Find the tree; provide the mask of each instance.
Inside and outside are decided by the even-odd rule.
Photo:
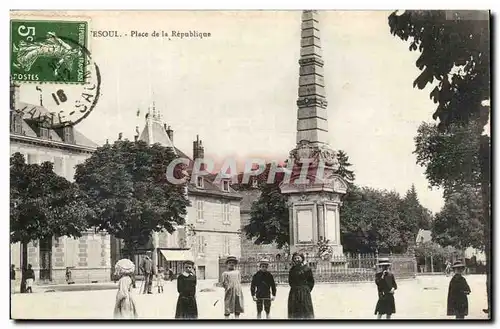
[[[418,233],[418,229],[423,229],[427,230],[430,229],[432,216],[430,211],[421,205],[419,200],[417,194],[414,184],[413,183],[411,187],[407,192],[405,196],[402,201],[402,216],[405,216],[407,222],[412,223],[412,232],[416,235]]]
[[[254,244],[265,244],[276,243],[280,249],[289,243],[289,215],[286,196],[282,194],[279,185],[283,180],[284,176],[283,173],[277,173],[275,181],[268,185],[267,180],[271,166],[269,163],[264,172],[257,177],[258,181],[258,185],[261,192],[259,199],[252,204],[250,214],[250,221],[243,229],[247,237],[251,239],[256,238]]]
[[[416,147],[414,152],[417,156],[417,164],[425,168],[425,175],[431,186],[439,186],[444,188],[445,195],[458,191],[465,186],[480,186],[480,177],[481,173],[480,162],[480,139],[479,132],[483,128],[475,122],[471,122],[467,125],[463,125],[451,124],[446,131],[439,130],[437,124],[423,123],[419,126],[416,137],[414,138]]]
[[[53,170],[53,165],[50,161],[40,164],[26,164],[24,156],[18,152],[11,156],[10,161],[10,243],[22,242],[22,270],[26,269],[27,263],[27,246],[30,241],[43,240],[49,238],[66,236],[79,237],[88,227],[88,219],[93,216],[93,212],[87,207],[84,196],[75,184],[68,181],[63,177],[57,175]],[[20,291],[24,291],[23,286]]]
[[[387,191],[364,187],[363,188],[353,187],[346,197],[341,212],[340,220],[342,245],[345,251],[355,253],[388,252],[400,253],[406,251],[408,247],[415,239],[418,229],[416,218],[404,215],[405,205],[399,194],[393,191]]]
[[[353,185],[355,178],[355,172],[349,169],[352,165],[349,161],[349,157],[347,155],[343,150],[339,150],[337,154],[338,159],[339,163],[339,169],[337,170],[337,174],[344,178],[348,183],[349,185]]]
[[[389,17],[390,32],[405,41],[410,41],[410,51],[420,50],[421,55],[415,63],[422,72],[414,81],[414,86],[423,89],[436,78],[437,84],[430,94],[431,99],[438,105],[432,118],[440,120],[438,127],[445,132],[455,125],[463,126],[475,121],[482,128],[488,123],[489,116],[490,86],[490,29],[489,12],[485,11],[406,11],[402,14],[392,13]],[[491,155],[490,138],[481,131],[477,132],[479,140],[479,156],[482,209],[482,220],[484,225],[485,253],[487,265],[486,271],[487,277],[486,281],[488,300],[488,312],[491,308],[491,289],[490,285],[491,265],[490,258],[491,246],[490,241],[491,221],[490,198],[491,193],[490,172]]]
[[[152,233],[165,230],[171,234],[175,229],[175,225],[183,225],[187,207],[189,202],[184,193],[186,184],[175,185],[167,180],[167,166],[177,157],[172,149],[156,144],[150,146],[142,141],[133,142],[126,140],[118,140],[112,145],[107,144],[99,148],[83,163],[76,167],[75,181],[86,194],[89,206],[96,212],[90,223],[100,230],[104,230],[118,238],[123,239],[131,258],[138,249],[150,241]]]
[[[445,199],[445,204],[441,211],[437,213],[433,222],[432,229],[433,239],[439,244],[443,246],[451,246],[461,250],[471,247],[484,250],[483,223],[481,219],[481,205],[480,194],[477,188],[470,187],[459,192],[454,192]]]
[[[284,180],[284,175],[281,171],[277,173],[273,182],[269,184],[267,182],[272,164],[267,164],[265,170],[257,178],[259,188],[261,192],[259,199],[252,204],[250,222],[243,229],[247,237],[251,239],[256,237],[255,244],[264,244],[277,243],[278,247],[280,248],[288,244],[290,240],[289,233],[289,210],[287,204],[287,197],[281,193],[279,185]],[[343,178],[352,183],[355,177],[354,172],[348,168],[352,165],[348,162],[349,158],[344,151],[338,151],[339,169],[337,173]],[[239,190],[244,190],[251,187],[240,184],[236,188]],[[300,165],[293,168],[293,172],[300,172]],[[243,174],[240,174],[240,182]]]

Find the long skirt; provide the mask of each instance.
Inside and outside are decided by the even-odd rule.
[[[395,302],[394,295],[389,293],[386,293],[386,294],[379,296],[379,299],[376,305],[375,314],[392,314],[396,313],[395,306]]]
[[[308,286],[299,286],[295,287],[291,287],[288,298],[288,319],[314,319],[314,310],[311,297],[310,290]]]
[[[194,296],[179,296],[177,302],[175,317],[177,319],[197,319],[198,317],[198,312],[196,300]]]
[[[128,298],[123,298],[116,303],[115,306],[114,313],[114,317],[120,319],[132,319],[137,318],[137,313],[136,306],[134,300],[130,297],[126,297]]]

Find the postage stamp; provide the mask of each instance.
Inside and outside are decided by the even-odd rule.
[[[11,55],[11,80],[19,82],[81,84],[85,83],[86,55],[82,48],[86,50],[88,41],[88,23],[84,21],[29,20],[21,20],[13,19],[11,23],[10,37]]]

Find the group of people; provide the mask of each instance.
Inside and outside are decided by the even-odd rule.
[[[293,253],[292,258],[292,266],[289,271],[288,281],[290,288],[288,299],[288,319],[314,319],[314,310],[311,295],[315,282],[311,268],[307,265],[304,255],[300,253]],[[222,274],[222,285],[224,289],[224,318],[228,319],[233,315],[236,320],[244,311],[244,302],[241,278],[241,273],[237,269],[238,259],[232,255],[226,258],[226,270]],[[175,319],[198,319],[198,310],[196,296],[197,279],[195,274],[193,261],[185,261],[183,265],[183,272],[177,277],[177,285],[178,297],[175,315]],[[398,287],[394,276],[390,269],[391,264],[387,258],[380,258],[376,266],[375,282],[378,293],[378,300],[375,307],[375,314],[379,320],[384,314],[387,320],[396,312],[394,294]],[[270,319],[271,306],[276,297],[277,289],[273,275],[268,271],[270,260],[262,259],[259,264],[259,270],[253,275],[250,287],[251,296],[256,305],[258,319],[262,318],[262,311],[264,311],[267,319]],[[465,265],[457,261],[452,267],[454,274],[449,286],[447,308],[447,315],[463,320],[468,313],[468,303],[467,296],[471,292],[466,280],[462,275]],[[134,271],[134,265],[130,260],[128,264],[116,264],[116,274],[120,277],[115,309],[115,318],[136,318],[137,314],[134,301],[130,294],[132,286],[131,276]]]
[[[154,278],[156,277],[156,286],[159,293],[163,293],[164,283],[165,280],[169,280],[172,281],[174,275],[172,269],[168,269],[167,271],[162,267],[156,268],[153,263],[150,253],[147,253],[144,257],[140,265],[140,269],[143,274],[144,278],[144,283],[143,294],[152,294],[152,290]]]
[[[35,280],[35,274],[31,264],[28,264],[27,268],[22,271],[21,280],[21,287],[20,292],[23,293],[31,293],[33,292],[32,288]],[[16,290],[16,274],[15,265],[11,264],[10,274],[11,290],[11,294],[14,294]]]

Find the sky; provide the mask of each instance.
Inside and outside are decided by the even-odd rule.
[[[121,131],[126,138],[133,139],[136,125],[142,130],[146,110],[154,101],[164,120],[174,131],[174,144],[191,157],[193,142],[198,134],[205,147],[205,156],[220,161],[235,156],[240,162],[252,157],[283,161],[295,146],[300,43],[301,11],[171,12],[90,12],[70,13],[87,19],[91,30],[117,30],[121,38],[90,38],[89,49],[102,74],[102,91],[99,101],[92,113],[75,128],[99,144],[114,141]],[[408,50],[409,45],[390,34],[387,18],[390,12],[378,11],[321,11],[320,16],[321,41],[324,63],[329,125],[329,141],[332,148],[346,151],[355,172],[358,185],[397,191],[403,195],[414,184],[422,204],[436,213],[443,206],[442,191],[430,190],[422,168],[416,165],[414,139],[418,126],[424,121],[431,122],[435,106],[429,98],[429,90],[413,89],[412,82],[420,74],[414,63],[419,54]],[[175,39],[147,37],[131,37],[131,31],[151,33],[155,31],[208,31],[212,37],[200,39]],[[21,90],[21,101],[37,103],[39,95],[34,84],[25,84]],[[142,113],[137,117],[138,108]]]

